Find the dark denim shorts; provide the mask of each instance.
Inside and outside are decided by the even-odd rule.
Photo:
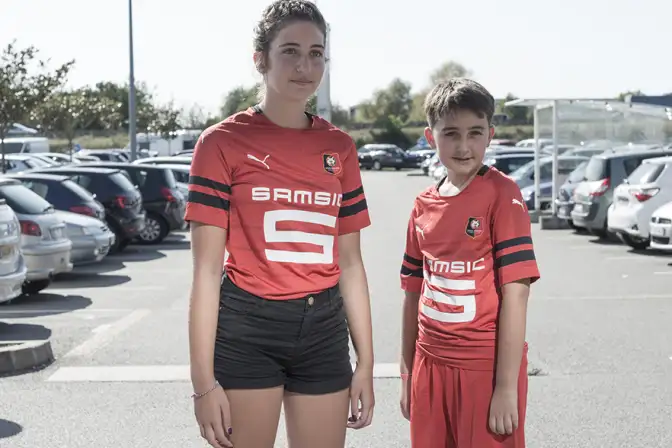
[[[263,389],[283,386],[287,391],[303,394],[328,394],[349,388],[353,371],[350,359],[349,334],[342,296],[337,285],[322,292],[298,299],[284,300],[270,300],[258,297],[238,288],[225,275],[222,281],[214,363],[215,376],[224,389]]]

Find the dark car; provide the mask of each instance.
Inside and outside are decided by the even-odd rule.
[[[141,193],[143,206],[146,212],[146,222],[145,229],[137,236],[140,242],[148,244],[156,244],[162,242],[171,231],[184,229],[185,225],[184,216],[186,204],[185,198],[179,190],[172,170],[165,168],[160,165],[126,164],[122,163],[100,162],[101,163],[83,164],[79,166],[103,167],[123,170]]]
[[[485,158],[484,163],[489,166],[495,167],[496,169],[504,174],[508,174],[514,171],[533,160],[534,160],[534,153],[530,153],[528,154],[496,154]]]
[[[109,226],[116,236],[111,252],[117,252],[122,250],[135,238],[141,233],[145,226],[145,213],[142,202],[142,196],[123,171],[116,169],[106,168],[83,167],[76,165],[35,170],[36,172],[65,175],[82,187],[96,195],[96,199],[105,207],[105,219]]]
[[[74,182],[66,175],[45,174],[30,172],[7,176],[20,181],[27,187],[53,205],[56,210],[68,211],[93,217],[101,220],[105,220],[105,209],[103,205],[95,199],[95,196],[90,192]]]
[[[409,161],[406,152],[397,146],[392,144],[367,144],[358,151],[358,155],[360,167],[367,169],[381,170],[384,168],[394,168],[397,170],[404,168],[410,167],[413,161]]]

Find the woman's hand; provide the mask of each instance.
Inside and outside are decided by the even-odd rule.
[[[229,436],[232,434],[229,402],[223,389],[218,386],[207,394],[195,399],[194,405],[196,419],[200,427],[201,435],[214,448],[219,448],[223,447],[232,448],[233,446]]]
[[[372,421],[375,402],[373,387],[373,369],[358,366],[355,370],[351,384],[350,392],[351,408],[351,417],[348,421],[348,427],[352,429],[361,429],[370,425]]]

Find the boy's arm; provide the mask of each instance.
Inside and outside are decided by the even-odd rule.
[[[401,286],[405,293],[402,314],[402,332],[401,351],[400,370],[402,375],[411,374],[418,331],[418,307],[423,281],[423,257],[418,240],[415,221],[416,211],[415,206],[409,220],[407,230],[405,251],[401,267]]]
[[[499,320],[499,333],[497,349],[498,353],[498,359],[496,369],[496,388],[504,388],[508,390],[516,390],[518,381],[525,340],[527,307],[530,285],[529,278],[502,285],[502,303]]]
[[[496,276],[497,282],[501,289],[502,301],[498,326],[497,360],[496,371],[496,389],[516,390],[525,343],[526,327],[527,305],[531,283],[535,282],[540,276],[534,252],[529,214],[519,188],[512,182],[506,183],[499,191],[492,215],[492,229]]]

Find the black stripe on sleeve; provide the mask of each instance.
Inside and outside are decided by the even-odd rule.
[[[196,185],[212,189],[227,194],[231,194],[231,188],[229,185],[201,176],[191,175],[189,178],[189,184]]]
[[[363,186],[359,186],[358,188],[349,192],[343,193],[342,197],[342,201],[345,201],[353,199],[360,195],[364,193]]]
[[[230,201],[226,199],[221,198],[217,196],[204,193],[196,191],[189,191],[187,201],[196,204],[198,204],[214,208],[223,210],[228,211],[230,206]]]
[[[366,199],[362,199],[362,200],[354,204],[347,206],[341,207],[339,213],[339,218],[343,218],[352,216],[358,213],[367,209],[367,204]]]
[[[495,252],[505,249],[521,245],[529,244],[533,244],[532,238],[529,236],[525,236],[521,237],[518,237],[503,241],[495,244],[494,249]]]
[[[409,256],[411,255],[405,254],[404,255],[404,261],[405,261],[410,264],[417,266],[422,267],[422,260]]]
[[[527,261],[535,261],[536,259],[535,255],[533,250],[524,250],[504,255],[500,257],[495,260],[495,267],[500,268],[511,265],[517,263]]]
[[[422,268],[418,269],[411,269],[407,267],[402,265],[401,270],[401,275],[403,275],[421,278],[423,277],[423,270]]]

